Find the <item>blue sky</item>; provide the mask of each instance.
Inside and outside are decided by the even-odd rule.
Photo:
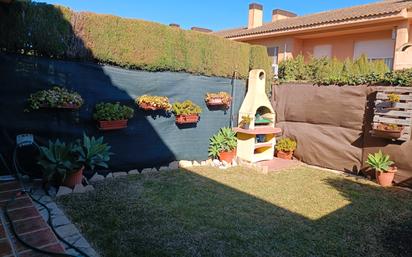
[[[45,0],[37,2],[45,2],[67,6],[77,11],[89,11],[97,13],[111,14],[131,18],[135,18],[158,22],[165,24],[175,23],[179,24],[184,28],[189,28],[193,26],[203,27],[215,30],[244,26],[247,22],[248,4],[254,1],[252,0],[185,0],[98,0]],[[264,5],[264,17],[265,21],[270,21],[271,17],[271,10],[278,8],[294,12],[300,15],[328,10],[373,2],[377,0],[304,0],[261,0],[256,2]]]

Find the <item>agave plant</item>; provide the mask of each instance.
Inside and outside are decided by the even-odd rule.
[[[84,132],[83,136],[83,140],[77,140],[76,149],[79,155],[79,161],[83,163],[86,169],[93,171],[96,166],[108,168],[108,164],[107,163],[110,159],[110,155],[113,155],[110,151],[111,147],[107,143],[103,143],[104,138],[102,137],[96,139],[95,137],[88,137]]]
[[[41,156],[38,163],[43,169],[44,176],[46,180],[50,181],[54,179],[60,179],[64,181],[68,175],[74,173],[81,168],[83,164],[78,158],[76,151],[76,146],[72,144],[67,144],[58,140],[54,141],[56,142],[49,141],[48,147],[40,147]]]
[[[225,151],[227,152],[235,149],[237,145],[236,133],[230,128],[226,127],[222,128],[221,128],[219,132],[211,137],[210,139],[209,150],[209,156],[213,158],[217,158],[218,157],[220,152]]]
[[[369,154],[366,163],[372,168],[379,172],[383,172],[385,173],[389,171],[394,162],[390,160],[390,156],[388,155],[383,154],[381,150],[377,153],[373,154]]]

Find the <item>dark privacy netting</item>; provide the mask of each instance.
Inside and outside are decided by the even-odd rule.
[[[112,169],[131,169],[164,165],[174,160],[207,160],[209,138],[222,127],[230,125],[230,110],[210,110],[205,106],[204,97],[207,92],[225,91],[230,93],[232,88],[230,79],[199,76],[182,73],[134,71],[103,65],[55,60],[44,58],[5,54],[0,54],[0,107],[1,117],[0,152],[9,157],[15,145],[16,134],[27,133],[34,134],[37,144],[46,144],[49,139],[60,139],[68,141],[81,137],[83,131],[89,135],[104,136],[106,142],[110,144],[114,153],[110,165]],[[168,117],[163,113],[145,112],[138,109],[133,99],[144,94],[169,96],[171,102],[189,99],[203,108],[199,124],[195,127],[177,127],[173,114]],[[85,102],[79,111],[51,110],[41,110],[25,112],[27,98],[32,93],[46,88],[50,88],[54,83],[76,91],[81,94]],[[130,121],[127,129],[108,132],[102,132],[98,130],[92,116],[95,104],[102,101],[119,102],[135,108],[135,116]],[[234,114],[236,115],[245,94],[245,81],[235,80]]]

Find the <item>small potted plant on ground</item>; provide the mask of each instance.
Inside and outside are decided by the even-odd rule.
[[[171,110],[172,106],[169,101],[168,97],[162,96],[156,96],[144,95],[137,98],[136,97],[136,102],[141,109],[148,111],[156,111],[158,110],[169,111]]]
[[[191,101],[190,100],[186,100],[183,102],[177,102],[173,103],[172,110],[176,117],[176,123],[179,124],[186,124],[197,123],[199,120],[199,116],[202,111],[201,107],[195,104]]]
[[[400,102],[401,98],[400,95],[394,93],[390,93],[389,95],[388,93],[388,97],[389,107],[385,108],[387,110],[396,110],[399,108],[396,108],[396,104]]]
[[[54,86],[53,88],[46,90],[42,90],[30,95],[28,99],[28,102],[30,109],[35,110],[42,108],[49,108],[70,109],[78,109],[82,106],[83,102],[84,102],[82,98],[77,92],[71,91],[67,89],[62,87]]]
[[[396,166],[394,166],[394,162],[390,160],[390,156],[388,155],[383,154],[381,150],[377,153],[373,154],[369,154],[366,162],[369,166],[375,170],[375,172],[377,183],[384,187],[386,187],[391,186],[394,178],[394,176],[397,170]]]
[[[224,161],[231,164],[233,160],[236,156],[236,150],[237,142],[236,133],[230,128],[225,127],[220,129],[218,133],[214,135],[210,138],[209,151],[209,156],[213,158],[218,158],[222,161]]]
[[[132,118],[134,114],[134,110],[128,106],[122,105],[118,103],[100,103],[96,105],[95,110],[93,117],[98,123],[100,130],[114,130],[119,129],[126,128],[128,120]]]
[[[68,144],[59,140],[54,142],[50,141],[48,147],[40,147],[41,156],[38,162],[43,169],[44,179],[48,182],[73,188],[78,184],[81,184],[83,179],[83,172],[85,168],[93,171],[96,166],[107,168],[108,167],[107,163],[110,159],[110,148],[107,144],[103,143],[103,137],[96,139],[94,137],[90,138],[85,134],[83,136],[83,140],[77,140]]]
[[[225,108],[229,108],[232,100],[232,97],[226,92],[219,92],[217,93],[207,93],[205,97],[205,101],[208,106],[224,106]]]
[[[288,138],[283,138],[279,140],[276,145],[276,153],[278,158],[289,160],[292,160],[293,154],[296,149],[297,145],[297,143],[295,140]]]
[[[374,134],[374,136],[385,138],[393,139],[397,139],[401,137],[403,135],[404,127],[396,124],[390,124],[380,123],[376,125],[373,130]]]
[[[241,128],[245,129],[249,129],[250,125],[251,121],[252,123],[252,118],[248,115],[246,116],[242,116],[242,119],[240,123],[239,124]]]

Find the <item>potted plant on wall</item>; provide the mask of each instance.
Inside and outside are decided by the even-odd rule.
[[[374,136],[385,138],[393,139],[397,139],[401,137],[403,135],[404,127],[396,124],[390,124],[380,123],[373,127]]]
[[[202,111],[201,107],[195,104],[192,101],[188,100],[183,101],[185,102],[177,102],[173,103],[172,108],[172,110],[176,117],[176,123],[179,124],[186,124],[197,123],[199,120],[199,116]]]
[[[297,146],[297,142],[295,140],[288,138],[283,138],[279,140],[276,145],[276,153],[278,158],[289,160],[292,160],[294,151],[295,151]]]
[[[216,93],[207,93],[205,97],[205,101],[208,106],[222,106],[226,108],[226,109],[230,107],[232,99],[232,97],[226,92],[220,92]]]
[[[98,125],[100,130],[114,130],[119,129],[126,128],[128,120],[132,118],[134,114],[134,110],[128,106],[122,105],[118,103],[100,103],[96,105],[95,110],[93,117],[97,122],[98,120]]]
[[[79,109],[82,105],[84,101],[78,92],[70,91],[67,89],[62,87],[54,86],[53,88],[46,90],[42,90],[30,95],[28,99],[28,102],[30,109],[35,110],[42,108],[49,108],[70,109]]]
[[[231,164],[233,160],[236,156],[236,150],[237,142],[236,133],[230,128],[225,127],[220,129],[218,133],[214,135],[210,138],[209,151],[209,156],[212,158],[218,158],[222,161],[224,161]]]
[[[388,155],[383,154],[381,150],[377,153],[373,154],[369,154],[366,162],[369,166],[375,170],[375,172],[377,183],[384,187],[391,186],[394,178],[394,176],[397,171],[397,169],[395,165],[394,167],[394,162],[390,160],[390,156]]]
[[[107,168],[108,167],[107,163],[110,159],[110,148],[107,144],[103,143],[103,137],[96,139],[94,137],[90,138],[85,134],[83,136],[83,140],[77,140],[68,144],[57,139],[55,142],[49,141],[49,145],[40,147],[40,159],[38,162],[42,168],[45,181],[59,185],[63,185],[68,187],[73,188],[78,184],[81,184],[83,179],[83,172],[85,168],[93,171],[96,166]]]
[[[169,101],[168,97],[162,96],[156,96],[144,95],[139,97],[135,100],[139,107],[144,110],[149,111],[158,111],[156,110],[170,111],[172,107],[172,106]]]

